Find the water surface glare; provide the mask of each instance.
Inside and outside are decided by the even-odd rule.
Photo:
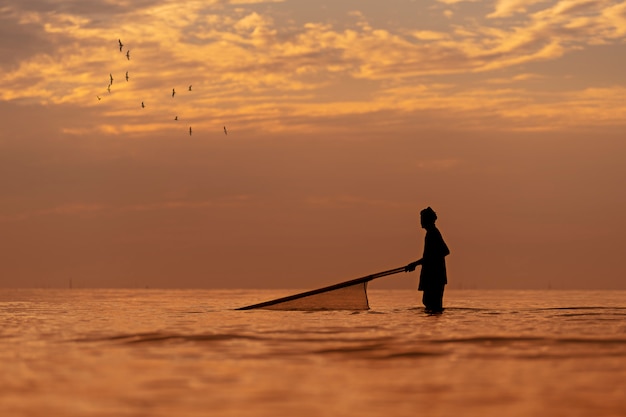
[[[303,312],[257,310],[239,311],[235,308],[291,294],[290,290],[16,290],[0,289],[0,416],[58,416],[238,416],[419,416],[626,416],[626,291],[448,291],[445,298],[446,312],[435,317],[424,314],[417,291],[369,290],[371,310],[363,312],[341,311]]]

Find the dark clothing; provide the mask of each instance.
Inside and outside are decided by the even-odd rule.
[[[433,287],[424,291],[423,294],[422,301],[425,307],[426,313],[438,313],[443,311],[443,296],[445,285],[439,285],[441,286]]]
[[[447,278],[445,258],[450,252],[440,232],[434,225],[426,227],[424,250],[421,264],[422,264],[418,289],[420,291],[424,291],[423,302],[427,310],[438,311],[442,311],[442,301],[444,289],[447,282]]]

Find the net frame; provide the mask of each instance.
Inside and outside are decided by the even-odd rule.
[[[266,309],[283,310],[338,310],[342,309],[355,310],[365,310],[369,309],[369,304],[367,296],[367,283],[371,280],[405,271],[405,266],[393,269],[346,281],[332,285],[279,298],[260,303],[255,304],[238,308],[236,310]],[[350,307],[343,308],[339,306],[323,307],[325,306],[313,307],[294,307],[293,301],[345,288],[363,283],[363,288],[365,300],[365,304],[358,308]],[[281,308],[279,304],[285,304],[285,308]]]

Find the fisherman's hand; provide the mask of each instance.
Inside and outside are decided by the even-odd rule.
[[[411,272],[415,270],[417,265],[418,265],[416,261],[405,266],[405,272]]]

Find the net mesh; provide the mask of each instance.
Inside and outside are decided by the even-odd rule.
[[[315,294],[301,297],[269,305],[263,308],[273,310],[365,310],[369,309],[367,293],[367,282],[356,284],[336,289]]]
[[[239,308],[238,310],[245,310],[261,308],[275,310],[369,310],[367,291],[367,286],[368,282],[376,278],[405,271],[404,267],[391,270],[344,282],[315,290],[297,294],[261,303]]]

